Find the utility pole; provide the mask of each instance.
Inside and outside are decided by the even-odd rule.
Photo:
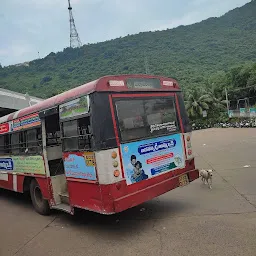
[[[229,115],[229,106],[228,93],[226,88],[225,89],[226,101],[227,107],[227,111]]]

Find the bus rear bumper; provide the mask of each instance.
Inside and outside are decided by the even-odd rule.
[[[199,178],[199,170],[195,169],[183,173],[177,176],[173,177],[172,177],[161,182],[150,186],[146,188],[127,195],[123,197],[119,198],[114,201],[114,212],[116,213],[121,212],[130,208],[134,207],[152,199],[161,195],[180,186],[179,177],[185,174],[189,175],[188,176],[189,182],[190,183],[198,178]]]

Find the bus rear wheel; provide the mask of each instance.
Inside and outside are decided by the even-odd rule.
[[[36,211],[37,212],[42,215],[49,215],[50,213],[50,209],[48,201],[44,199],[39,185],[35,179],[33,179],[30,184],[30,194],[33,206]]]

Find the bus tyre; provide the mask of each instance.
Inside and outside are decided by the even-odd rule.
[[[41,190],[39,185],[35,179],[33,179],[30,184],[30,194],[33,206],[36,211],[37,212],[42,215],[49,215],[50,213],[50,208],[47,200],[44,199],[42,195]]]

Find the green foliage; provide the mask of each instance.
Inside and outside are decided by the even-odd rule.
[[[186,108],[191,119],[202,119],[202,112],[207,109],[208,118],[214,118],[218,120],[220,113],[227,112],[225,111],[227,104],[225,97],[225,87],[228,92],[229,107],[232,109],[236,108],[237,100],[240,99],[247,98],[249,101],[249,105],[252,106],[256,104],[256,82],[255,78],[256,70],[256,63],[247,64],[239,66],[232,68],[226,72],[218,72],[214,75],[210,76],[206,82],[205,86],[202,88],[196,88],[185,91]]]
[[[256,63],[246,63],[246,64],[234,67],[230,71],[226,73],[227,85],[227,87],[229,91],[229,100],[233,101],[235,104],[237,99],[248,98],[250,101],[250,105],[251,105],[255,104],[256,100]]]
[[[41,85],[49,82],[53,79],[52,78],[48,76],[46,76],[42,78],[40,82]]]
[[[136,35],[129,35],[125,37],[96,44],[89,44],[77,49],[65,48],[62,52],[51,53],[43,59],[31,61],[28,66],[12,66],[0,68],[0,87],[40,97],[45,98],[93,80],[105,75],[141,73],[145,73],[145,53],[148,60],[149,69],[151,74],[172,77],[177,79],[182,87],[186,91],[196,88],[207,93],[207,88],[214,86],[216,100],[223,99],[223,88],[227,87],[229,89],[255,85],[256,77],[255,65],[250,63],[255,62],[256,50],[255,44],[256,40],[256,2],[252,1],[244,6],[231,11],[219,18],[211,18],[197,24],[161,31],[140,33]],[[235,91],[230,97],[238,97]]]
[[[189,91],[186,97],[187,99],[185,102],[186,108],[188,112],[188,115],[192,118],[198,118],[202,116],[204,110],[209,110],[210,106],[210,104],[212,101],[211,97],[207,94],[201,94],[203,93],[199,90],[195,89]]]

